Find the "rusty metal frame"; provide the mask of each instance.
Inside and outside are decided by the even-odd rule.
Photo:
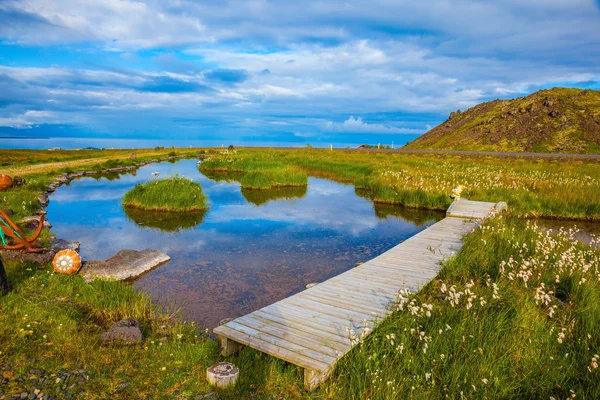
[[[4,211],[0,210],[0,228],[5,236],[10,239],[12,243],[10,243],[6,246],[0,245],[0,250],[6,250],[25,249],[29,252],[38,252],[44,250],[41,249],[34,243],[40,235],[43,228],[44,215],[41,216],[38,227],[31,237],[27,237],[23,232],[10,218]]]

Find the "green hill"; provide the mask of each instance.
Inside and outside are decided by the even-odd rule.
[[[600,153],[600,91],[565,88],[555,88],[539,91],[528,96],[511,100],[498,100],[482,103],[463,112],[459,110],[451,113],[449,119],[408,144],[403,148],[410,149],[437,149],[487,151],[510,151],[564,153]]]

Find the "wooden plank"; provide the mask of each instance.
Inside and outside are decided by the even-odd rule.
[[[320,337],[325,343],[335,342],[335,346],[344,346],[349,349],[351,342],[347,336],[342,336],[337,332],[331,332],[327,329],[323,329],[323,324],[314,323],[312,320],[294,320],[272,315],[260,310],[256,311],[256,312],[249,314],[260,320],[270,321],[272,323],[278,324],[312,334],[312,335]]]
[[[379,296],[375,298],[371,295],[351,290],[332,290],[326,284],[321,287],[315,287],[303,292],[309,294],[314,294],[322,296],[326,296],[345,299],[350,302],[374,308],[383,308],[387,304],[389,300],[394,298],[396,294],[389,294],[385,296]]]
[[[309,294],[305,292],[301,292],[296,295],[298,297],[320,302],[326,304],[353,311],[353,310],[375,316],[380,316],[385,314],[385,307],[375,307],[374,305],[370,305],[351,300],[344,299],[344,296],[336,296],[332,294],[327,294],[323,292],[312,292]]]
[[[236,322],[237,319],[222,326],[229,328],[236,330],[236,331],[246,333],[251,336],[272,344],[284,349],[286,349],[296,354],[304,356],[325,364],[328,365],[335,361],[337,357],[321,353],[312,349],[306,345],[298,345],[287,340],[283,340],[269,333],[263,332],[247,326],[240,322]]]
[[[315,311],[319,311],[326,315],[337,317],[342,319],[353,320],[360,322],[373,319],[372,315],[356,311],[348,310],[333,306],[326,305],[312,300],[304,299],[301,300],[293,295],[292,297],[286,299],[286,304],[291,304]]]
[[[343,346],[331,341],[324,343],[323,339],[303,331],[301,331],[282,325],[250,315],[247,315],[234,320],[238,323],[245,326],[270,335],[302,346],[326,355],[337,358],[343,352],[348,351],[348,346]]]
[[[363,327],[363,321],[358,321],[355,319],[342,318],[317,311],[286,302],[282,302],[276,303],[278,308],[273,308],[270,306],[260,309],[276,315],[289,315],[298,320],[302,319],[311,320],[321,323],[324,326],[330,326],[339,330],[340,334],[347,336],[348,329],[359,330]],[[372,328],[373,324],[367,321],[367,327]]]
[[[329,367],[330,363],[321,362],[269,342],[262,339],[229,327],[226,325],[218,327],[214,330],[216,334],[224,336],[239,343],[246,345],[275,357],[299,366],[319,371],[326,371]]]

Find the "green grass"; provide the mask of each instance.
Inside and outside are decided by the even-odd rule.
[[[211,173],[220,172],[239,173],[239,175],[229,175],[233,179],[238,178],[243,189],[258,190],[266,190],[276,188],[306,186],[308,182],[308,177],[306,173],[288,165],[283,161],[277,159],[277,153],[273,152],[261,152],[259,153],[249,152],[239,156],[237,151],[228,151],[220,155],[213,155],[202,163],[199,167],[201,171]]]
[[[8,295],[0,297],[0,397],[38,390],[57,398],[66,398],[69,391],[75,398],[96,399],[151,399],[192,398],[200,394],[216,392],[220,398],[237,399],[254,393],[261,398],[269,394],[278,395],[285,387],[287,394],[299,393],[296,383],[300,378],[300,370],[250,350],[242,351],[234,360],[243,372],[238,385],[233,390],[219,391],[207,385],[206,368],[223,359],[218,354],[218,344],[195,325],[183,322],[174,310],[161,310],[154,306],[149,296],[136,291],[133,286],[119,282],[95,281],[89,284],[79,277],[53,274],[50,266],[42,267],[20,263],[5,265],[13,289]],[[100,336],[113,323],[127,317],[139,319],[145,336],[142,344],[130,346],[106,345],[101,342]],[[67,381],[55,382],[62,370],[72,375]],[[48,379],[41,383],[36,380],[45,373]],[[10,380],[6,385],[2,383],[3,378]],[[276,376],[271,376],[271,371],[276,371]]]
[[[195,212],[204,211],[208,209],[206,196],[203,193],[201,185],[188,179],[176,176],[172,178],[162,179],[139,184],[125,194],[122,203],[124,207],[152,211],[185,212]]]

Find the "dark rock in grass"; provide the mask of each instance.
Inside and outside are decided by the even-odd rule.
[[[138,343],[143,340],[143,335],[138,320],[131,318],[126,318],[113,324],[109,330],[103,334],[101,338],[104,342],[128,345]]]
[[[550,117],[555,118],[561,115],[559,111],[555,110],[552,110],[549,114]]]
[[[13,186],[22,186],[26,184],[26,179],[22,177],[18,176],[14,176],[16,177],[13,177]]]
[[[50,238],[50,251],[56,253],[62,250],[71,250],[75,251],[79,253],[80,249],[80,242],[76,241],[69,241],[61,239],[55,238]]]
[[[20,250],[0,250],[0,255],[3,259],[5,261],[32,262],[42,266],[51,263],[55,254],[55,253],[50,251],[46,251],[41,253],[30,253],[24,252]]]
[[[92,261],[84,262],[80,273],[87,279],[95,279],[122,280],[134,279],[146,272],[170,260],[169,256],[163,252],[156,250],[146,249],[141,251],[131,250],[122,250],[110,258],[105,261]]]

